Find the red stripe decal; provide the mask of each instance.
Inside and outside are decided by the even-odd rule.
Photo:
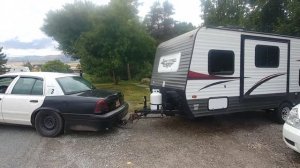
[[[197,72],[189,71],[188,74],[188,79],[191,80],[210,80],[225,79],[239,79],[239,77],[226,77],[211,75],[199,73]]]

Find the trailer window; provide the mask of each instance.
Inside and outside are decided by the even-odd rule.
[[[256,45],[255,50],[255,66],[259,68],[277,68],[279,65],[279,56],[280,50],[279,52],[279,47],[275,46],[260,45]]]
[[[232,75],[234,72],[234,53],[233,51],[225,50],[210,50],[208,54],[208,71],[210,75]]]

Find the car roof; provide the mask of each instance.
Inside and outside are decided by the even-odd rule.
[[[77,76],[79,75],[64,73],[48,72],[14,72],[12,73],[8,73],[1,75],[0,76],[0,77],[11,76],[17,76],[21,75],[26,76],[38,77],[43,78],[56,78],[70,76]]]

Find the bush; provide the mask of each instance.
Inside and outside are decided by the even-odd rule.
[[[141,84],[150,85],[150,83],[151,79],[149,78],[143,78],[140,82]]]

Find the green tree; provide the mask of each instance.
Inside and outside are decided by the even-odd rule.
[[[95,14],[98,8],[92,3],[87,1],[81,2],[83,1],[76,1],[72,4],[67,4],[61,9],[54,11],[50,11],[46,14],[46,18],[44,20],[44,24],[42,28],[41,28],[47,35],[55,40],[59,43],[59,49],[65,53],[66,55],[70,55],[75,58],[79,58],[80,57],[76,54],[76,50],[75,46],[82,33],[86,32],[90,30],[93,24],[92,18]]]
[[[295,36],[300,36],[300,1],[298,0],[230,0],[200,0],[202,8],[202,17],[204,21],[204,26],[226,26],[243,27],[247,30],[251,30],[263,32],[273,33],[277,33]]]
[[[72,72],[69,65],[65,64],[59,60],[52,60],[54,61],[50,61],[46,62],[43,66],[42,64],[41,71],[44,72],[55,72],[68,73]]]
[[[127,79],[135,78],[145,66],[151,65],[154,58],[156,43],[154,39],[147,33],[146,29],[139,20],[137,6],[137,0],[111,0],[110,4],[103,6],[98,6],[85,2],[76,2],[72,4],[65,5],[61,10],[53,11],[48,13],[42,30],[49,36],[59,42],[59,49],[72,56],[80,59],[81,68],[86,73],[96,76],[110,76],[116,84],[120,78]]]
[[[8,68],[6,68],[7,59],[6,56],[7,55],[2,52],[3,47],[0,47],[0,74],[3,74],[7,72],[8,70]]]
[[[118,81],[122,74],[124,74],[124,70],[127,69],[127,78],[130,79],[131,70],[141,68],[143,64],[153,60],[153,56],[155,51],[155,41],[149,36],[140,22],[138,21],[136,1],[132,0],[125,1],[121,0],[112,0],[106,8],[105,17],[97,17],[98,22],[95,22],[95,27],[90,31],[83,34],[80,39],[77,46],[81,59],[81,63],[83,70],[91,74],[100,75],[104,73],[109,74],[112,78],[115,84],[118,84]]]
[[[244,25],[245,17],[250,9],[247,6],[247,0],[201,0],[202,16],[204,23],[205,26],[226,26],[239,27],[243,27]]]
[[[173,35],[174,34],[173,36],[177,36],[193,30],[196,28],[192,23],[182,22],[179,22],[175,23],[174,27],[174,31]]]
[[[275,29],[276,29],[276,33],[279,33],[294,36],[300,36],[300,1],[298,0],[289,0],[286,4],[285,12],[286,16],[282,19],[281,19],[277,22],[279,23]]]
[[[156,39],[158,43],[168,40],[174,37],[187,32],[194,29],[196,28],[190,23],[182,22],[182,23],[175,20],[171,17],[174,15],[174,8],[172,4],[168,1],[164,1],[162,4],[158,1],[157,1],[155,2],[154,2],[144,20],[144,24],[146,25],[147,29],[147,30],[151,35],[152,37]]]
[[[33,65],[28,61],[22,65],[25,67],[28,67],[31,72],[33,69]]]
[[[252,2],[250,5],[251,11],[248,15],[246,19],[247,19],[246,26],[249,30],[250,29],[263,32],[273,33],[276,32],[277,27],[280,27],[281,22],[285,20],[287,17],[287,7],[288,1],[293,2],[292,0],[257,0]]]

